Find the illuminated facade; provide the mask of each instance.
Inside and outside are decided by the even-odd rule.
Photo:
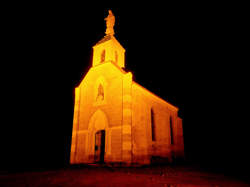
[[[126,72],[122,69],[124,66],[125,50],[114,36],[114,28],[115,18],[110,10],[106,20],[106,36],[97,43],[93,48],[93,59],[92,66],[80,84],[75,90],[75,102],[70,162],[71,164],[84,163],[95,163],[99,162],[112,163],[123,163],[129,165],[136,165],[149,164],[155,160],[162,160],[172,162],[174,158],[184,158],[184,150],[182,121],[178,116],[178,108],[165,101],[133,81],[131,72]]]

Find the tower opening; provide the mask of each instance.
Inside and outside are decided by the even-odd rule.
[[[101,54],[101,62],[102,64],[105,60],[105,50],[103,50]]]

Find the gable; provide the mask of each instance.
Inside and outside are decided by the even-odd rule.
[[[79,86],[80,87],[84,85],[90,84],[94,84],[94,83],[99,77],[103,77],[107,79],[113,78],[116,77],[120,77],[125,74],[126,74],[126,72],[114,64],[110,62],[106,62],[108,63],[101,64],[91,68],[89,70],[81,82]]]

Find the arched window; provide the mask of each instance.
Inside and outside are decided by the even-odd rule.
[[[94,106],[98,106],[106,104],[107,94],[106,89],[107,91],[107,83],[104,77],[103,76],[99,76],[96,80],[94,85],[93,86],[94,90],[93,95],[93,104]]]
[[[101,54],[101,62],[102,64],[105,60],[105,50],[103,50]]]
[[[173,127],[172,123],[172,119],[171,115],[169,119],[170,121],[169,120],[170,126],[170,144],[173,145],[174,144],[173,135]]]
[[[100,83],[98,87],[98,91],[97,94],[98,92],[96,99],[96,101],[103,101],[104,99],[104,90],[102,85]]]
[[[155,132],[155,118],[153,109],[151,107],[151,125],[152,137],[152,141],[156,141]]]

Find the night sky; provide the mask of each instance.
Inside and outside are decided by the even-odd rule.
[[[135,81],[179,108],[179,116],[183,118],[185,149],[188,161],[225,169],[237,169],[249,166],[249,139],[248,122],[245,110],[244,88],[247,88],[246,69],[241,64],[245,62],[241,57],[238,41],[241,37],[240,33],[241,25],[235,17],[234,10],[229,10],[225,7],[215,8],[217,6],[197,5],[180,5],[176,6],[137,8],[111,8],[116,18],[115,35],[117,39],[126,50],[126,71],[131,71]],[[1,98],[6,105],[3,115],[4,119],[1,124],[3,137],[1,166],[8,169],[19,168],[58,167],[68,165],[73,121],[74,90],[91,66],[92,54],[92,46],[105,36],[105,19],[109,8],[97,8],[59,5],[52,8],[42,8],[35,6],[27,10],[21,9],[16,13],[10,12],[5,15],[7,23],[5,39],[7,40],[4,52],[6,56],[3,62],[8,66],[2,69],[6,74],[2,80],[8,83],[3,92],[7,95]]]

